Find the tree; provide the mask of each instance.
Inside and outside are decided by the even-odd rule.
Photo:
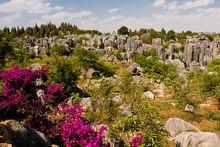
[[[172,39],[172,40],[176,40],[176,36],[174,31],[173,30],[169,30],[171,31],[168,31],[166,37],[166,41],[168,41]]]
[[[8,41],[6,39],[2,38],[0,38],[0,68],[3,64],[4,66],[5,60],[6,55],[12,53],[12,48]]]
[[[128,35],[129,31],[129,30],[126,26],[122,26],[122,27],[118,29],[117,33],[120,35]]]

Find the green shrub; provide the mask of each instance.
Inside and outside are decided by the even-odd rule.
[[[146,103],[142,104],[138,107],[132,112],[133,114],[132,116],[128,116],[122,117],[120,122],[117,125],[119,130],[123,131],[124,132],[134,132],[142,134],[143,138],[143,146],[147,146],[154,147],[162,146],[165,144],[167,136],[167,133],[164,128],[162,123],[159,120],[159,114],[155,108],[150,105]]]
[[[58,44],[60,45],[53,45],[50,50],[51,50],[51,54],[54,55],[61,55],[59,56],[66,55],[70,55],[70,51],[69,50],[66,46],[62,45]]]
[[[78,59],[79,66],[86,70],[89,70],[87,69],[92,68],[100,72],[106,76],[111,76],[115,74],[115,70],[111,67],[110,66],[105,64],[104,62],[100,61],[99,57],[94,53],[96,52],[89,51],[82,49],[79,49],[75,50],[73,55]]]
[[[71,58],[57,57],[53,57],[53,58],[50,63],[50,82],[53,83],[59,83],[63,82],[65,83],[65,87],[66,92],[70,93],[73,91],[71,91],[72,89],[71,88],[75,87],[76,83],[78,79],[79,73],[79,68],[77,61]]]
[[[148,77],[156,79],[159,79],[163,81],[166,81],[167,83],[172,82],[178,77],[175,66],[169,64],[165,64],[160,62],[153,58],[149,58],[145,56],[141,55],[136,55],[134,59],[134,61],[140,65],[144,70],[144,71]]]

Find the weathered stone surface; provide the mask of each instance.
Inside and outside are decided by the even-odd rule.
[[[132,105],[128,105],[124,104],[120,106],[120,108],[122,111],[121,115],[124,116],[132,116],[132,111],[131,113]]]
[[[182,132],[182,133],[176,136],[175,139],[176,143],[182,147],[219,147],[220,145],[220,138],[216,134],[208,132]]]
[[[181,60],[177,59],[173,59],[175,60],[170,60],[169,62],[174,65],[176,66],[178,74],[180,75],[178,76],[184,76],[186,72],[186,69],[184,64]]]
[[[164,47],[163,48],[163,44],[161,38],[157,38],[152,40],[152,44],[153,48],[155,48],[157,53],[159,56],[161,60],[165,61],[166,59],[166,51]]]
[[[175,137],[179,134],[186,131],[193,131],[198,132],[199,130],[199,129],[187,122],[181,119],[177,118],[171,118],[166,122],[165,127],[166,129],[169,133],[171,137]]]
[[[220,57],[220,38],[218,37],[214,38],[214,39],[210,46],[212,52],[212,56],[213,58]]]
[[[125,49],[128,51],[136,51],[138,48],[139,47],[142,45],[142,41],[138,39],[140,38],[138,36],[134,36],[129,38],[128,37],[127,43],[125,45]]]
[[[188,68],[189,67],[195,65],[200,66],[198,67],[205,66],[206,66],[208,62],[211,58],[207,58],[212,56],[212,52],[210,48],[210,44],[209,39],[201,35],[197,35],[199,36],[192,36],[194,37],[188,36],[187,37],[184,53],[184,60]],[[193,62],[193,65],[192,64]]]
[[[0,142],[8,144],[9,147],[11,143],[13,146],[22,147],[40,147],[38,146],[45,147],[49,147],[50,145],[50,143],[43,133],[38,132],[23,124],[17,121],[13,120],[7,120],[5,121],[0,123]]]
[[[144,92],[142,96],[143,99],[147,99],[146,98],[150,100],[154,100],[155,98],[154,92],[153,94],[151,91],[146,91],[148,92]]]
[[[91,68],[89,68],[86,73],[86,77],[91,79],[95,78],[99,78],[101,74],[99,74],[101,73]]]
[[[194,112],[194,107],[192,105],[188,104],[186,105],[184,110],[188,112]]]
[[[90,97],[87,98],[82,98],[81,100],[81,104],[84,110],[91,110],[92,112],[93,108],[92,102]]]
[[[131,75],[135,76],[133,75],[140,75],[141,73],[141,67],[137,64],[134,63],[132,64],[128,67],[128,69],[131,74]]]

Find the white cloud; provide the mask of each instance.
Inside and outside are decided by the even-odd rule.
[[[53,14],[43,15],[39,18],[32,20],[32,23],[37,23],[39,24],[51,22],[51,23],[60,24],[62,22],[72,22],[77,20],[75,19],[81,19],[81,18],[89,16],[91,13],[90,11],[86,11],[72,12],[65,11],[61,11]]]
[[[153,4],[152,5],[153,7],[157,7],[162,6],[167,2],[164,0],[155,0]]]
[[[121,19],[122,17],[122,15],[117,15],[115,16],[110,16],[109,18],[102,20],[101,24],[102,23],[107,23],[114,22]]]
[[[58,11],[63,9],[63,7],[59,6],[50,6],[52,5],[44,0],[10,0],[0,4],[0,12],[25,12],[33,14],[43,14],[48,13],[54,11]]]
[[[181,4],[180,9],[186,10],[189,9],[193,8],[206,6],[215,2],[215,0],[193,0],[195,1],[191,1],[185,2],[182,6]]]
[[[111,9],[107,12],[112,13],[119,11],[119,8],[114,8],[112,9]]]
[[[5,27],[5,26],[9,27],[13,27],[15,23],[19,21],[22,17],[23,16],[19,13],[15,13],[15,14],[8,15],[3,17],[0,17],[0,27]]]
[[[173,1],[169,3],[168,3],[164,6],[164,10],[165,9],[173,11],[176,10],[174,11],[179,10],[186,10],[194,8],[202,7],[207,6],[214,3],[216,1],[214,0],[191,0],[189,1],[188,1],[182,4],[178,4],[180,3],[177,1]]]

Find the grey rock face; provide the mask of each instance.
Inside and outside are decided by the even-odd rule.
[[[220,145],[220,140],[219,136],[216,135],[216,134],[208,132],[184,132],[180,134],[175,137],[175,139],[176,143],[180,145],[182,147],[219,147]]]
[[[146,98],[150,100],[154,100],[155,98],[154,92],[153,94],[151,91],[146,91],[148,92],[144,92],[142,96],[143,99],[147,99]]]
[[[171,118],[166,122],[165,127],[167,131],[168,131],[171,136],[171,137],[175,137],[182,132],[189,131],[193,131],[198,132],[199,130],[199,129],[187,122],[181,119],[177,118]]]
[[[199,35],[199,36],[192,37],[188,36],[187,37],[184,53],[184,60],[187,66],[188,67],[192,67],[191,63],[194,62],[193,65],[199,65],[199,67],[204,66],[206,66],[208,61],[211,59],[211,55],[212,53],[210,47],[210,43],[208,39],[208,38]],[[196,64],[197,63],[199,64]]]
[[[161,38],[155,38],[157,39],[153,39],[152,42],[152,47],[156,49],[157,53],[159,56],[161,60],[165,61],[166,59],[166,51],[164,47],[163,48],[163,44]]]
[[[138,47],[142,46],[142,41],[138,39],[140,38],[138,36],[134,36],[129,38],[128,37],[127,43],[125,45],[125,49],[128,51],[135,51],[139,48]]]
[[[186,71],[186,69],[184,64],[181,60],[177,59],[173,59],[175,60],[170,60],[169,62],[177,67],[177,71],[179,75],[180,76],[184,76],[184,75]]]
[[[9,145],[12,144],[13,146],[28,147],[28,146],[35,147],[40,147],[38,146],[45,147],[50,147],[50,143],[43,133],[38,132],[19,122],[14,120],[7,120],[5,121],[0,123],[0,142],[5,143],[9,143]]]
[[[212,52],[212,56],[213,58],[220,57],[220,38],[216,37],[218,38],[214,38],[213,42],[212,42],[210,47]]]
[[[119,36],[117,39],[117,48],[120,49],[124,49],[125,47],[125,45],[127,41],[128,36],[126,35],[121,35],[123,36]]]

